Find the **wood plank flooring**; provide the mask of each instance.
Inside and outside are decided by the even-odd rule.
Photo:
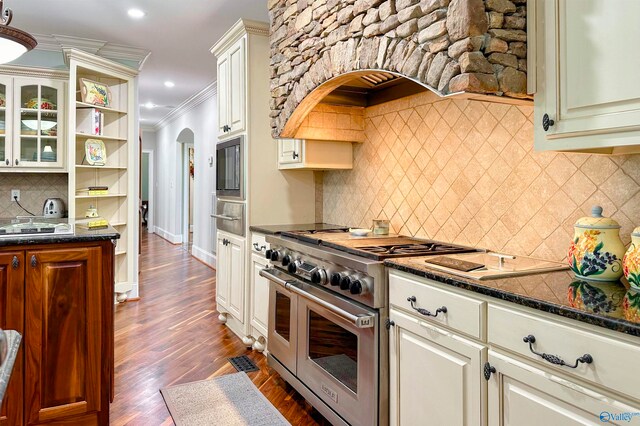
[[[215,271],[191,257],[181,246],[175,246],[152,234],[144,234],[142,244],[140,287],[141,300],[116,306],[115,323],[115,399],[110,411],[112,425],[172,425],[173,423],[158,389],[171,385],[201,380],[236,372],[226,358],[246,354],[260,367],[260,371],[247,373],[258,388],[293,425],[330,425],[297,392],[283,381],[276,372],[269,368],[263,355],[247,349],[237,337],[218,321],[215,303]]]

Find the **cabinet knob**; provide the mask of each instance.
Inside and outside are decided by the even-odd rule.
[[[10,165],[10,161],[11,160],[7,159],[6,158],[5,163],[8,167]]]
[[[385,322],[385,326],[388,331],[391,327],[395,326],[395,322],[389,318],[387,318]]]
[[[295,159],[299,157],[299,154],[294,151],[292,155],[293,157],[293,159]]]
[[[35,255],[32,255],[31,260],[31,265],[34,269],[37,265],[37,259]]]
[[[484,377],[487,381],[490,380],[492,374],[496,373],[496,368],[492,366],[491,365],[488,361],[484,365],[483,369]]]
[[[18,164],[19,166],[19,161],[16,157],[15,162],[16,167]]]
[[[555,121],[549,117],[549,115],[545,113],[542,121],[544,131],[548,131],[550,127],[554,125],[555,123]]]
[[[12,265],[13,269],[17,269],[19,266],[19,260],[17,256],[14,256],[12,261]]]

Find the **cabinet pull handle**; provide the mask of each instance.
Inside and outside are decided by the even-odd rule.
[[[558,356],[545,353],[541,353],[534,350],[532,345],[536,340],[535,336],[529,335],[523,338],[524,342],[529,344],[529,348],[532,353],[540,357],[544,360],[550,363],[561,366],[566,366],[570,368],[577,368],[580,363],[592,364],[594,358],[589,354],[585,354],[577,359],[573,365],[568,364]]]
[[[266,245],[258,246],[260,245],[256,242],[254,242],[253,245],[256,251],[262,252],[262,251],[266,250]]]
[[[32,255],[31,260],[31,265],[34,269],[37,265],[37,259],[35,255]]]
[[[441,313],[446,314],[447,310],[446,306],[443,306],[439,308],[433,313],[425,309],[421,308],[417,308],[414,304],[417,300],[415,296],[411,296],[407,298],[407,301],[411,303],[411,307],[419,313],[425,316],[432,317],[436,317]]]
[[[545,113],[542,121],[544,131],[548,131],[551,126],[554,126],[555,122],[554,120],[550,118],[548,114]]]
[[[19,260],[17,256],[14,256],[12,261],[12,265],[13,269],[17,269],[19,266]]]
[[[491,365],[488,361],[484,364],[483,371],[484,377],[488,382],[490,379],[492,374],[496,373],[496,368],[492,366]]]
[[[294,151],[292,155],[294,160],[298,158],[299,156],[299,154]]]

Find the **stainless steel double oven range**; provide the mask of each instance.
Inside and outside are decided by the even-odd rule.
[[[374,246],[355,249],[334,238],[332,242],[322,241],[323,237],[334,237],[326,233],[320,236],[306,233],[287,233],[266,237],[272,248],[266,253],[272,265],[259,273],[270,281],[268,340],[268,363],[334,425],[388,425],[388,331],[385,323],[388,318],[388,293],[386,273],[382,260],[391,257],[401,257],[413,254],[411,250],[402,252],[397,246],[386,247]],[[336,234],[344,231],[345,238],[349,239],[347,230],[336,230]]]

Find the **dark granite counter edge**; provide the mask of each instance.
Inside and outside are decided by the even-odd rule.
[[[65,243],[99,241],[112,240],[120,238],[120,234],[112,229],[108,229],[103,232],[95,231],[80,231],[75,234],[63,235],[57,235],[55,234],[43,236],[26,236],[6,237],[0,238],[0,247],[20,245],[52,244]]]
[[[440,283],[450,285],[509,302],[557,315],[631,335],[640,337],[640,324],[634,325],[624,320],[604,317],[575,309],[515,294],[499,289],[487,287],[475,282],[466,281],[457,277],[453,277],[449,275],[440,274],[435,271],[429,272],[390,262],[384,262],[385,266],[397,270],[436,281]]]
[[[0,370],[0,407],[1,407],[8,384],[19,349],[22,337],[17,331],[11,330],[6,330],[4,331],[7,341],[7,357],[4,364]]]

